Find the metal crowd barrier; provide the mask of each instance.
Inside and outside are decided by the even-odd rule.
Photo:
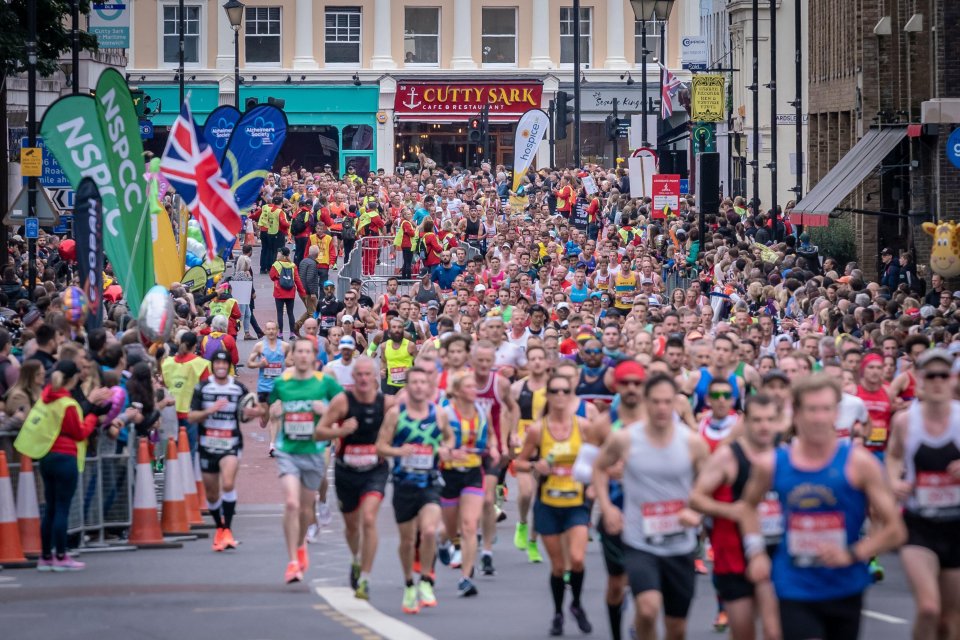
[[[685,291],[689,286],[692,279],[688,274],[675,269],[664,269],[661,275],[664,285],[665,290],[664,294],[669,300],[669,297],[675,289],[679,288]]]

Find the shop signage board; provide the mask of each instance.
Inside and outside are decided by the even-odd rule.
[[[723,122],[725,107],[725,77],[720,74],[698,74],[692,77],[691,120],[697,122]]]
[[[692,36],[684,36],[681,41],[682,49],[681,55],[683,68],[692,71],[705,71],[708,67],[708,46],[706,37]]]
[[[89,16],[89,31],[97,37],[99,49],[126,49],[130,47],[131,7],[131,2],[93,2]]]
[[[664,207],[670,207],[671,210],[676,211],[679,209],[679,200],[681,191],[680,186],[680,182],[681,178],[679,174],[656,174],[652,178],[653,217],[664,218],[663,211]]]
[[[474,82],[410,82],[402,81],[398,83],[395,101],[395,113],[401,117],[448,118],[465,119],[477,114],[487,105],[491,119],[517,118],[531,109],[540,109],[542,99],[542,84],[531,82],[494,83]]]

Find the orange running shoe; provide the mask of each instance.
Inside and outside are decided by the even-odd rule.
[[[303,580],[303,574],[298,563],[296,562],[289,562],[286,569],[284,579],[286,584],[290,584],[295,582],[299,582]]]
[[[703,560],[699,558],[695,558],[695,570],[697,574],[704,575],[708,574],[708,570]]]
[[[298,548],[297,553],[298,562],[300,571],[304,572],[308,569],[309,565],[309,559],[306,546],[305,544]]]
[[[229,549],[236,549],[238,546],[238,541],[233,537],[232,532],[229,528],[224,528],[222,531],[221,543],[224,550]]]
[[[712,545],[708,545],[705,550],[705,558],[707,562],[714,563],[714,551]]]
[[[225,549],[223,542],[223,535],[225,530],[221,528],[217,528],[214,537],[212,544],[212,550],[216,552],[221,552]]]
[[[724,611],[719,611],[713,623],[713,627],[715,632],[721,633],[727,630],[729,624],[728,619],[727,613]]]

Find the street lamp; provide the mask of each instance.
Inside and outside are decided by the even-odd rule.
[[[235,82],[235,108],[240,109],[240,78],[239,55],[239,31],[242,25],[244,13],[245,5],[237,0],[228,0],[223,6],[229,22],[234,32]]]
[[[641,84],[641,91],[643,96],[642,105],[641,136],[644,147],[649,145],[647,135],[647,82],[646,65],[648,52],[647,47],[647,34],[646,25],[649,20],[665,20],[669,17],[675,0],[630,0],[636,18],[641,24],[641,55],[642,61]]]

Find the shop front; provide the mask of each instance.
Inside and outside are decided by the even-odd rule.
[[[344,175],[348,166],[353,166],[359,176],[377,169],[376,147],[378,131],[377,111],[379,90],[376,86],[315,86],[279,84],[257,84],[241,87],[241,112],[250,98],[264,105],[271,99],[285,111],[289,126],[285,143],[276,161],[275,171],[285,166],[319,171],[327,164],[339,175]],[[177,115],[177,85],[157,85],[141,88],[151,97],[161,98],[158,111],[151,117],[154,127],[154,138],[145,142],[145,146],[155,153],[162,153],[168,132]],[[207,116],[218,104],[218,90],[215,84],[207,88],[189,87],[191,108],[197,123],[204,124]]]
[[[509,165],[513,158],[514,125],[525,111],[542,107],[542,83],[530,81],[486,82],[455,82],[398,80],[394,106],[394,165],[416,171],[425,157],[433,160],[438,167],[477,167],[480,158],[488,158],[495,164]],[[484,150],[481,144],[471,143],[469,137],[470,120],[479,116],[485,105],[489,107],[489,149]]]

